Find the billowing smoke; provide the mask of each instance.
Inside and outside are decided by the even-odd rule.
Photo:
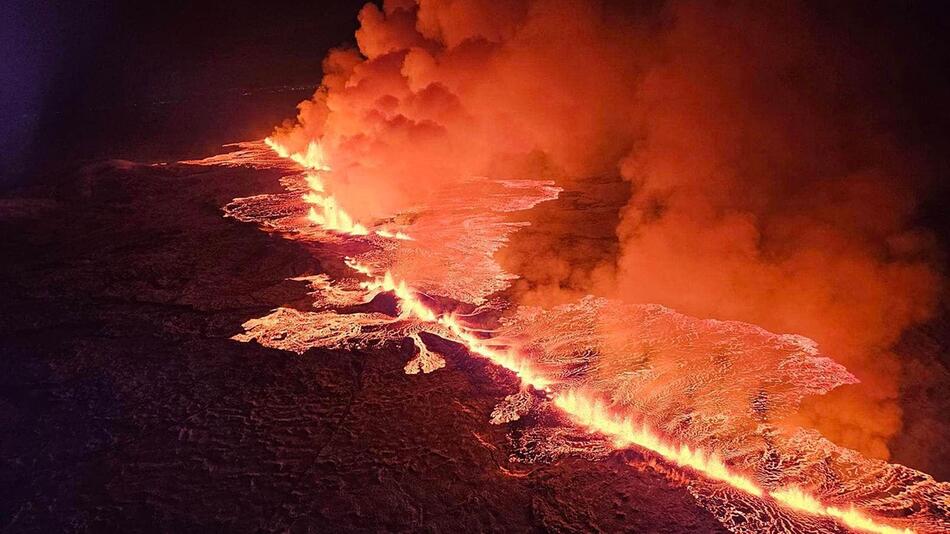
[[[547,221],[549,230],[502,253],[527,282],[518,287],[520,298],[536,303],[592,292],[633,302],[659,303],[696,316],[749,321],[774,331],[806,334],[863,381],[806,405],[800,418],[840,444],[885,458],[887,439],[901,428],[897,399],[900,363],[890,350],[906,327],[929,316],[940,281],[931,261],[933,245],[928,235],[910,226],[924,181],[916,157],[891,136],[886,96],[875,90],[874,60],[838,41],[809,9],[781,3],[667,3],[637,7],[585,1],[405,0],[366,5],[360,14],[357,49],[334,50],[324,61],[325,80],[311,101],[302,103],[297,121],[278,130],[277,138],[292,150],[303,150],[310,140],[320,140],[332,171],[327,183],[341,205],[362,221],[409,209],[446,184],[479,176],[553,178],[569,190],[610,189],[614,215],[581,220]],[[575,247],[578,234],[599,236]]]
[[[418,6],[413,2],[385,2],[383,11],[369,3],[360,13],[361,28],[355,36],[360,50],[336,50],[324,61],[325,79],[313,100],[301,104],[297,125],[291,125],[278,137],[292,150],[302,150],[311,139],[320,139],[333,171],[329,180],[339,201],[359,218],[384,215],[411,206],[445,183],[487,173],[510,173],[519,168],[532,172],[545,165],[560,176],[584,176],[594,172],[616,172],[617,162],[629,149],[635,125],[623,103],[636,82],[636,63],[627,56],[629,39],[621,29],[604,26],[602,10],[582,2],[422,2]]]
[[[926,317],[934,302],[936,276],[928,262],[931,244],[927,236],[909,227],[919,180],[914,160],[901,152],[882,124],[888,117],[885,106],[861,83],[874,81],[841,45],[810,29],[805,14],[787,9],[703,9],[686,5],[677,11],[676,23],[664,37],[667,58],[648,72],[638,90],[638,122],[646,127],[643,140],[621,164],[621,173],[634,184],[635,191],[617,231],[623,246],[617,263],[616,288],[626,299],[661,302],[690,314],[741,319],[774,331],[802,333],[818,341],[823,351],[848,367],[862,382],[861,386],[843,388],[807,406],[803,415],[836,442],[880,456],[887,456],[886,439],[901,427],[897,402],[899,363],[890,350],[905,327]]]

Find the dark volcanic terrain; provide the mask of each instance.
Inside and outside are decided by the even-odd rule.
[[[91,166],[0,198],[0,287],[5,301],[0,313],[0,528],[3,532],[222,531],[559,531],[714,532],[723,527],[696,504],[686,489],[654,471],[629,468],[642,459],[634,452],[616,453],[600,463],[574,458],[543,466],[510,462],[509,428],[488,424],[492,407],[517,387],[513,377],[461,353],[449,354],[448,368],[425,376],[408,376],[402,371],[412,345],[394,345],[368,352],[310,351],[300,356],[229,340],[245,321],[278,306],[308,307],[305,285],[286,278],[320,272],[320,266],[305,246],[223,217],[220,208],[234,197],[279,190],[276,173],[263,171],[111,162]]]

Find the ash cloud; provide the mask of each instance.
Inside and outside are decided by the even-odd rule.
[[[929,317],[941,286],[933,237],[913,225],[929,174],[921,154],[898,139],[882,59],[859,47],[810,5],[790,3],[650,3],[634,8],[609,2],[545,1],[418,0],[367,4],[359,14],[358,48],[334,50],[324,61],[324,83],[311,100],[301,104],[298,119],[275,134],[292,149],[301,149],[313,138],[321,141],[332,169],[332,194],[360,220],[409,209],[446,184],[476,176],[553,178],[570,190],[601,188],[609,176],[630,186],[610,189],[616,216],[557,221],[502,254],[529,283],[518,286],[520,299],[533,303],[552,303],[590,292],[632,302],[660,303],[695,316],[748,321],[773,331],[808,335],[863,382],[809,401],[799,415],[800,423],[818,428],[833,441],[878,457],[888,457],[887,440],[900,430],[899,381],[901,363],[891,350],[906,328]],[[577,247],[564,246],[585,232],[598,236]]]
[[[887,103],[866,85],[875,81],[873,59],[861,65],[862,54],[822,33],[804,10],[785,6],[732,7],[713,10],[686,4],[676,10],[676,21],[664,37],[665,58],[647,73],[638,91],[638,122],[645,127],[642,142],[621,162],[621,173],[635,188],[617,231],[622,245],[614,276],[616,290],[628,300],[661,302],[690,314],[745,320],[778,332],[802,333],[818,341],[823,351],[848,367],[863,383],[859,386],[847,386],[806,405],[800,416],[837,443],[885,458],[888,438],[900,429],[897,377],[900,363],[890,350],[907,326],[927,318],[934,304],[938,285],[931,237],[910,225],[923,178],[914,157],[898,145],[887,128]]]

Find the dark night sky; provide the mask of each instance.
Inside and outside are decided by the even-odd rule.
[[[55,170],[72,161],[111,157],[148,160],[187,154],[201,155],[226,142],[262,135],[283,118],[294,115],[293,104],[309,95],[320,79],[320,61],[330,47],[352,40],[361,0],[337,2],[302,1],[270,3],[252,2],[115,2],[88,0],[54,2],[14,0],[5,4],[0,30],[0,72],[4,81],[0,90],[0,149],[0,170],[4,183],[19,182],[38,169]]]

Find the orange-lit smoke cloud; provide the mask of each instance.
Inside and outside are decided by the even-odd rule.
[[[312,100],[301,104],[297,122],[278,129],[277,138],[291,150],[302,150],[310,140],[320,140],[332,171],[327,181],[340,204],[361,221],[411,208],[442,185],[475,176],[554,177],[571,190],[600,186],[610,177],[630,183],[630,195],[619,200],[620,216],[583,220],[592,234],[613,236],[612,243],[565,247],[564,235],[588,232],[569,222],[549,225],[555,231],[502,253],[534,284],[522,297],[534,300],[591,291],[635,302],[660,303],[692,315],[749,321],[771,330],[807,335],[863,381],[806,406],[801,416],[838,443],[880,456],[887,456],[886,439],[899,429],[898,386],[899,362],[889,349],[907,326],[928,316],[939,280],[929,260],[931,245],[926,235],[910,228],[920,185],[914,162],[888,135],[883,104],[874,96],[872,58],[863,65],[806,11],[788,5],[677,3],[632,8],[622,3],[581,1],[402,0],[362,8],[356,49],[335,50],[324,61],[325,81]]]
[[[333,50],[324,62],[325,81],[312,100],[301,104],[297,123],[278,130],[277,139],[292,151],[303,150],[310,139],[320,139],[333,172],[328,180],[337,199],[360,220],[388,215],[396,210],[409,208],[445,183],[489,173],[503,173],[525,161],[541,160],[564,175],[582,176],[592,172],[615,171],[617,162],[629,148],[634,124],[619,104],[624,101],[635,80],[635,64],[626,57],[629,39],[619,28],[610,39],[601,10],[585,2],[500,2],[487,0],[450,2],[385,2],[383,10],[368,3],[359,14],[361,27],[355,36],[360,49]]]
[[[643,141],[621,164],[621,173],[636,189],[618,229],[622,247],[616,274],[617,290],[629,300],[663,303],[692,315],[748,320],[773,331],[802,333],[818,341],[822,351],[847,366],[863,383],[842,388],[805,406],[802,416],[837,443],[886,458],[886,440],[901,427],[897,401],[899,362],[890,350],[906,326],[926,318],[934,303],[937,277],[929,261],[931,242],[909,226],[920,181],[913,159],[902,153],[881,124],[888,114],[872,89],[860,84],[872,81],[850,51],[810,27],[807,15],[793,8],[760,7],[707,9],[688,5],[676,10],[676,24],[664,37],[665,60],[650,70],[638,91],[638,122],[646,127]]]

